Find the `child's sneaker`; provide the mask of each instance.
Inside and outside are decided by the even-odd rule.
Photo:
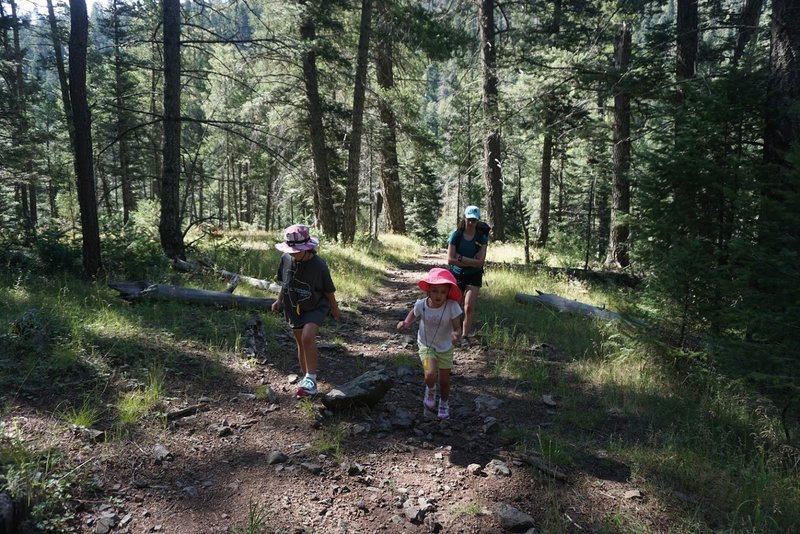
[[[444,420],[449,418],[449,402],[440,399],[439,403],[438,412],[438,419]]]
[[[426,386],[424,395],[424,399],[423,403],[426,410],[430,411],[434,411],[435,407],[435,390],[431,389]]]
[[[299,398],[312,397],[317,394],[317,386],[315,381],[308,377],[304,377],[300,382],[296,395]]]

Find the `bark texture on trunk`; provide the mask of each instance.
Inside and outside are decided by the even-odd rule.
[[[85,274],[89,277],[96,277],[102,269],[100,242],[92,148],[91,121],[86,92],[86,59],[88,36],[88,16],[85,0],[70,0],[71,29],[69,43],[69,79],[70,99],[72,106],[75,137],[74,148],[74,161],[82,231],[82,255]]]
[[[362,0],[362,6],[357,59],[357,65],[354,84],[352,123],[348,156],[348,171],[342,228],[342,238],[345,243],[352,243],[355,236],[358,207],[358,196],[363,125],[363,117],[367,71],[369,42],[371,35],[372,0]]]
[[[309,16],[301,23],[300,34],[302,39],[308,48],[303,57],[303,68],[311,145],[314,164],[314,172],[316,180],[315,203],[315,216],[321,227],[322,232],[331,239],[337,239],[337,221],[336,221],[324,129],[315,50],[316,28],[314,21]]]
[[[494,16],[494,0],[480,0],[479,21],[481,45],[481,55],[483,79],[482,92],[482,105],[486,127],[488,132],[484,142],[484,176],[486,188],[487,219],[492,227],[494,237],[502,241],[504,236],[503,197],[501,161],[501,136],[499,127],[498,94],[498,82],[496,70],[496,62]]]
[[[617,74],[617,81],[614,92],[613,159],[614,177],[612,187],[612,203],[609,248],[606,265],[622,268],[628,267],[630,263],[629,250],[630,225],[629,221],[630,209],[630,182],[629,177],[631,144],[630,139],[630,94],[624,87],[624,77],[629,65],[631,53],[631,29],[626,23],[615,41],[615,67]]]
[[[548,109],[545,113],[545,133],[543,142],[541,166],[540,179],[540,196],[539,225],[536,246],[540,248],[545,247],[549,238],[551,179],[552,169],[553,135],[552,131],[554,119],[554,112]]]
[[[391,21],[391,15],[387,0],[378,0],[377,7],[380,39],[376,45],[376,74],[377,82],[381,90],[378,100],[379,113],[382,126],[381,130],[380,143],[381,164],[380,168],[381,184],[385,206],[385,219],[388,232],[402,234],[406,233],[404,206],[400,182],[396,135],[397,125],[396,116],[389,98],[389,93],[394,89],[393,64],[393,45]]]
[[[180,76],[181,63],[180,52],[180,0],[164,0],[163,5],[164,78],[164,125],[163,170],[161,188],[161,209],[159,229],[162,249],[169,258],[184,258],[184,247],[180,224],[179,196],[181,144],[181,129],[180,106],[181,97]]]

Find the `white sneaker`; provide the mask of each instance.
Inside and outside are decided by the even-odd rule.
[[[449,402],[440,399],[439,403],[438,412],[438,418],[441,420],[449,419]]]
[[[425,409],[429,411],[434,411],[435,407],[435,390],[431,389],[426,386],[425,389],[423,404]]]

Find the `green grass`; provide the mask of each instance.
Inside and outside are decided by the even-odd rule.
[[[483,509],[481,505],[477,503],[468,503],[464,505],[451,507],[449,511],[455,518],[465,515],[477,517],[484,514]]]
[[[269,516],[269,509],[264,505],[258,503],[251,500],[248,506],[248,515],[243,525],[233,527],[232,532],[235,534],[265,534],[270,531]]]
[[[78,427],[89,428],[93,427],[99,420],[102,413],[100,408],[93,404],[97,400],[91,401],[87,397],[79,407],[69,407],[60,414],[62,419],[70,424]]]
[[[309,398],[303,398],[298,401],[298,407],[301,413],[307,418],[313,420],[315,416],[316,412],[316,408],[314,402]]]
[[[533,271],[491,266],[487,270],[477,313],[489,369],[534,404],[547,392],[559,401],[547,427],[538,428],[539,421],[514,421],[501,429],[499,439],[520,451],[541,454],[548,462],[580,472],[581,459],[598,449],[607,451],[610,459],[629,468],[631,479],[670,515],[672,531],[780,532],[800,529],[800,455],[785,439],[779,407],[749,389],[749,381],[720,375],[714,367],[693,366],[693,360],[720,361],[726,357],[725,346],[715,345],[715,355],[677,353],[649,333],[515,302],[515,293],[535,294],[537,289],[618,311],[654,314],[632,292],[599,287]],[[112,428],[132,430],[162,421],[153,417],[164,398],[205,394],[243,367],[241,331],[254,312],[195,307],[169,302],[124,303],[102,280],[92,284],[69,274],[47,275],[5,268],[0,275],[0,387],[8,406],[20,406],[54,425],[96,426],[101,417]],[[23,488],[42,503],[40,521],[66,521],[46,492],[62,497],[79,470],[46,444],[47,433],[22,436],[13,423],[15,414],[3,415],[0,436],[0,471],[5,471],[4,487]],[[359,301],[374,291],[387,266],[413,262],[419,247],[404,237],[385,235],[376,243],[360,236],[355,246],[341,247],[323,238],[319,254],[330,264],[342,309],[357,309]],[[201,244],[204,253],[226,270],[273,280],[280,255],[273,247],[279,236],[262,232],[243,232]],[[559,486],[542,486],[543,531],[566,532],[573,528],[563,517]],[[216,275],[178,273],[148,267],[145,273],[155,281],[219,290],[228,284]],[[593,526],[608,532],[646,532],[647,523],[614,508]],[[347,454],[346,432],[337,424],[312,443],[312,450],[338,458]],[[262,312],[269,354],[281,353],[274,334],[285,328],[282,317]],[[266,510],[253,504],[240,533],[268,529]],[[508,244],[489,248],[491,261],[520,261],[521,247]],[[14,328],[14,323],[34,308],[32,330]],[[564,263],[555,254],[536,251],[536,259],[555,266]],[[300,414],[312,420],[317,409],[312,401],[299,402]],[[675,500],[676,490],[704,504],[695,508]],[[740,346],[736,355],[751,370],[753,356]],[[395,365],[419,366],[415,357],[394,357]],[[257,296],[265,294],[242,283],[236,293]],[[326,335],[338,340],[337,325],[325,324]],[[258,399],[266,395],[266,388],[255,388]]]
[[[344,460],[344,456],[342,448],[345,440],[348,434],[348,430],[346,426],[341,424],[337,424],[330,427],[325,428],[322,436],[312,441],[309,446],[308,450],[316,454],[322,454],[331,456],[339,463]]]
[[[128,392],[123,394],[119,400],[117,406],[120,424],[124,427],[131,426],[138,423],[143,418],[151,413],[158,404],[163,394],[164,390],[165,373],[163,368],[159,366],[154,366],[150,371],[148,375],[148,382],[143,388]]]
[[[493,372],[527,386],[534,397],[549,388],[559,400],[553,427],[538,433],[515,427],[502,428],[500,437],[524,450],[536,452],[555,465],[569,465],[576,462],[574,444],[586,449],[605,448],[616,460],[632,467],[632,476],[665,502],[673,502],[672,491],[680,491],[708,504],[690,520],[676,519],[676,530],[694,531],[714,525],[727,525],[721,530],[759,532],[792,530],[800,526],[800,456],[784,443],[778,410],[770,402],[747,391],[742,381],[733,381],[699,368],[689,376],[674,372],[676,357],[657,340],[627,327],[559,313],[530,304],[514,303],[515,293],[536,294],[536,289],[611,309],[624,301],[627,313],[636,310],[635,294],[571,283],[563,278],[495,267],[487,269],[487,284],[480,295],[478,314],[488,346],[494,350]],[[544,365],[525,348],[543,343],[556,349],[561,356],[555,365]],[[607,520],[611,531],[637,532],[645,527],[613,513]],[[609,421],[625,421],[622,432],[611,433],[603,430]]]

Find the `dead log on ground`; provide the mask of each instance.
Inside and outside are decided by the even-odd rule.
[[[147,299],[169,301],[174,301],[234,308],[254,308],[262,310],[269,310],[275,299],[234,295],[227,292],[213,291],[181,287],[162,284],[156,284],[149,281],[112,281],[107,285],[111,288],[116,290],[120,293],[120,297],[130,302],[135,302]]]
[[[613,312],[574,300],[567,299],[554,294],[548,294],[537,290],[538,295],[530,295],[519,293],[515,295],[515,301],[523,303],[533,303],[540,304],[560,312],[564,312],[589,316],[611,321],[622,321],[630,323],[628,319],[623,318],[620,314]]]
[[[243,282],[255,288],[276,293],[280,291],[280,285],[270,281],[247,276],[222,269],[218,267],[208,258],[202,258],[198,260],[198,264],[177,259],[173,263],[173,267],[177,270],[183,272],[191,272],[196,271],[211,272],[220,275],[231,282],[234,288],[239,281]],[[230,288],[230,292],[234,291]]]

